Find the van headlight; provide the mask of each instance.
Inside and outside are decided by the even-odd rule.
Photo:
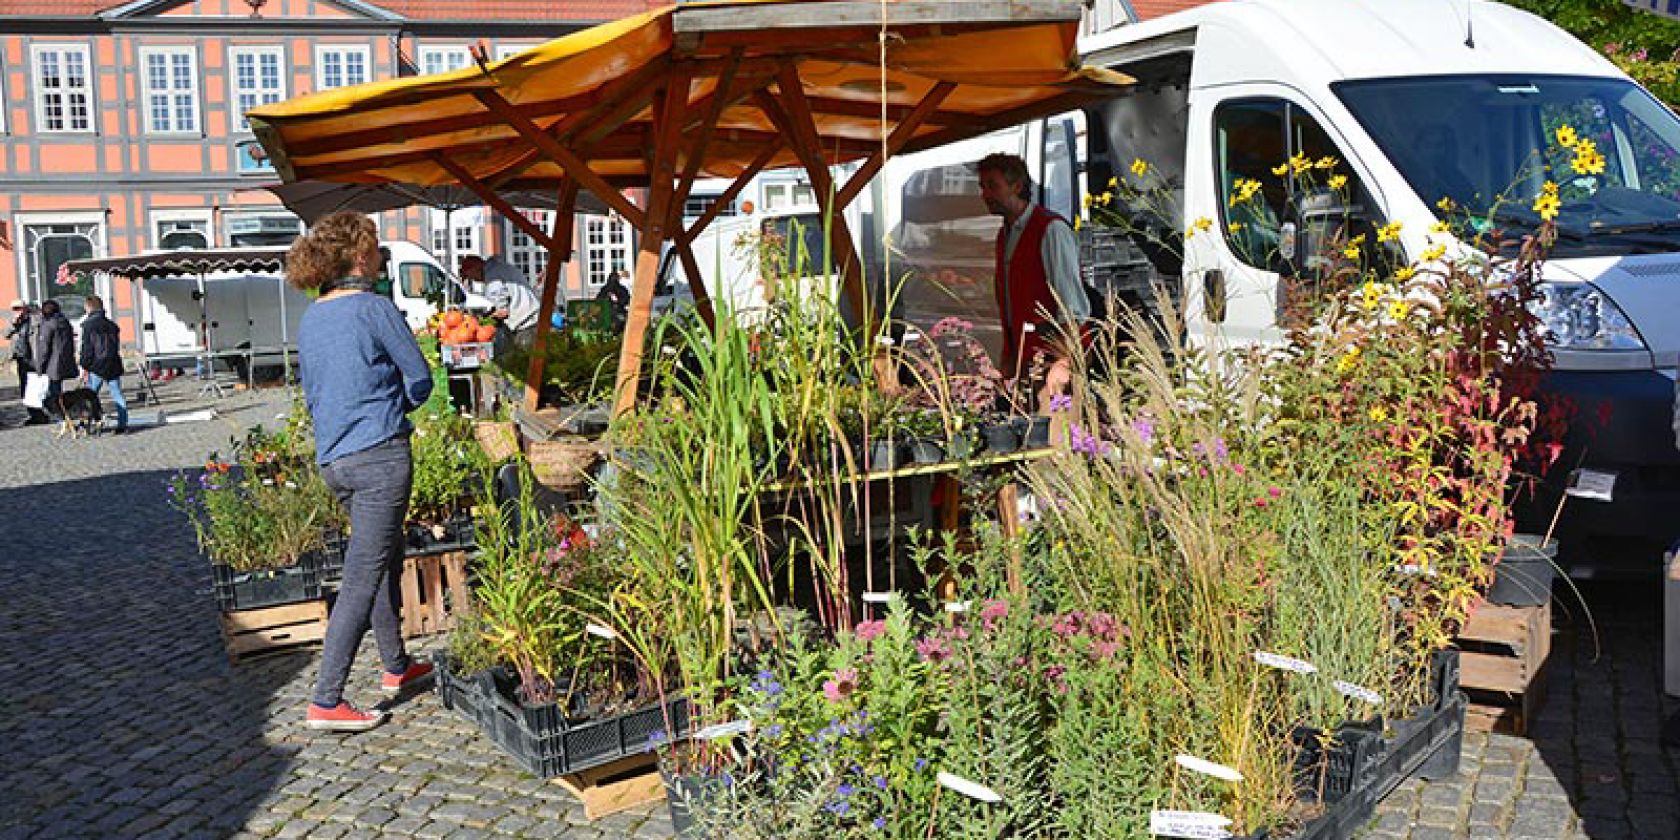
[[[1541,320],[1546,331],[1546,343],[1553,348],[1581,350],[1644,350],[1646,344],[1621,309],[1601,291],[1589,283],[1572,284],[1543,282],[1539,284],[1540,297],[1533,305],[1535,313]]]

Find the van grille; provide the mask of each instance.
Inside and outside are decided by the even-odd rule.
[[[1630,275],[1643,278],[1664,277],[1680,277],[1680,262],[1666,261],[1630,264],[1624,262],[1616,267]]]

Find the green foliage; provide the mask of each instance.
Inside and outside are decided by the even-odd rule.
[[[568,330],[547,333],[544,346],[543,386],[545,390],[553,389],[564,404],[585,404],[609,397],[615,382],[620,342],[617,336],[585,334],[577,330]],[[529,365],[534,351],[510,346],[493,363],[503,376],[523,388],[526,384]]]
[[[415,415],[415,430],[410,439],[413,463],[413,477],[409,508],[409,521],[433,524],[439,523],[471,506],[482,487],[482,476],[490,466],[486,455],[473,436],[473,424],[471,420],[449,409],[439,412],[422,411]]]

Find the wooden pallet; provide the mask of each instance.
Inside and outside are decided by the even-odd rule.
[[[1455,643],[1460,650],[1461,685],[1471,701],[1465,727],[1478,731],[1503,731],[1522,736],[1543,702],[1545,686],[1544,672],[1551,645],[1551,605],[1535,607],[1512,607],[1484,604],[1477,607]]]
[[[328,619],[327,605],[324,598],[310,601],[264,608],[223,612],[220,621],[224,642],[230,659],[236,663],[258,655],[290,649],[318,642],[324,638]]]
[[[593,820],[645,804],[665,800],[666,792],[653,754],[643,754],[627,757],[611,763],[577,773],[557,777],[551,781],[567,789],[583,803],[587,820]]]
[[[466,572],[466,553],[461,551],[405,557],[401,585],[401,612],[403,637],[410,638],[444,632],[453,628],[457,611],[468,609],[470,596]]]

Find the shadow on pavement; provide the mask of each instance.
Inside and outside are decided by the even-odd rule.
[[[276,696],[312,661],[308,654],[291,654],[230,667],[223,650],[207,564],[197,554],[189,526],[163,499],[164,470],[0,490],[7,526],[0,552],[0,755],[0,838],[32,836],[226,836],[236,831],[285,778],[299,745],[278,743],[295,724],[290,701]]]
[[[1586,604],[1561,580],[1553,600],[1555,636],[1545,672],[1545,701],[1525,735],[1534,743],[1534,766],[1529,767],[1512,817],[1511,836],[1555,836],[1559,821],[1570,822],[1576,835],[1601,840],[1674,837],[1680,830],[1680,802],[1673,751],[1662,744],[1662,638],[1661,583],[1654,578],[1639,582],[1579,582]]]

